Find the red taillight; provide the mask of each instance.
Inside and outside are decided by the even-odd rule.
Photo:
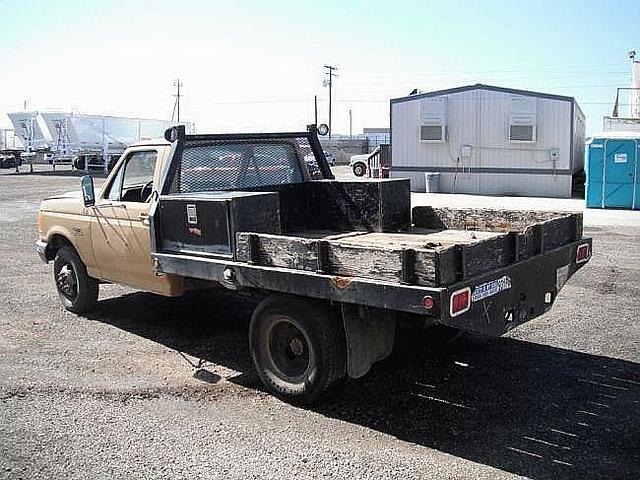
[[[450,300],[450,314],[452,318],[463,313],[469,310],[471,305],[471,289],[468,287],[457,291],[452,294]]]
[[[432,309],[434,305],[434,301],[432,297],[430,296],[424,296],[423,299],[422,304],[423,302],[423,307],[428,310]]]
[[[581,263],[586,261],[589,257],[589,244],[582,244],[577,247],[576,254],[576,263]]]

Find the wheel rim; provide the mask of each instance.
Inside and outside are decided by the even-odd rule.
[[[360,165],[356,165],[355,170],[354,168],[356,176],[362,176],[364,172],[364,168]]]
[[[287,317],[278,317],[271,327],[268,338],[269,358],[273,367],[282,378],[290,382],[296,383],[301,381],[305,378],[310,367],[312,354],[307,336],[292,320]]]
[[[77,275],[73,267],[70,263],[66,263],[61,267],[56,276],[56,283],[59,291],[68,299],[72,301],[77,297],[78,287]]]

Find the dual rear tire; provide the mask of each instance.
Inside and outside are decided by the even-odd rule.
[[[339,315],[328,306],[319,302],[306,301],[293,297],[273,296],[264,300],[256,309],[251,319],[249,335],[250,347],[253,363],[260,378],[270,392],[288,402],[296,404],[309,404],[315,402],[341,384],[346,375],[346,343]]]

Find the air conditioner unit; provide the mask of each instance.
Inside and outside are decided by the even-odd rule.
[[[437,97],[435,98],[428,98],[421,100],[420,113],[420,125],[419,142],[445,142],[447,138],[446,103],[446,97]]]

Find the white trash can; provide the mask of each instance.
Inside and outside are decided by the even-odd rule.
[[[425,172],[425,193],[439,193],[439,181],[440,173],[436,172]]]

